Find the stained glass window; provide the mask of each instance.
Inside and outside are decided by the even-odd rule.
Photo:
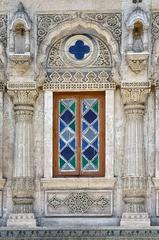
[[[105,140],[104,131],[104,93],[68,93],[55,93],[54,96],[54,130],[53,134],[54,138],[53,140],[54,144],[54,176],[103,176],[105,171],[104,156],[105,145],[104,144]]]

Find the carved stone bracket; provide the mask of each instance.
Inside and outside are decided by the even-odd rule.
[[[144,70],[145,70],[148,65],[148,59],[149,53],[147,52],[137,53],[131,52],[127,52],[127,59],[128,65],[133,72],[137,74]]]
[[[16,73],[23,74],[28,70],[31,63],[32,58],[31,57],[30,53],[18,54],[14,54],[10,53],[9,56],[10,62],[10,66],[16,70],[18,72]]]

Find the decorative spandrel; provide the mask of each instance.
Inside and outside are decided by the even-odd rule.
[[[74,171],[76,168],[76,101],[72,99],[61,99],[59,102],[59,150],[59,171]]]
[[[84,99],[82,102],[82,171],[98,171],[99,169],[99,130],[98,132],[99,126],[99,117],[98,113],[99,109],[99,103],[97,99]]]

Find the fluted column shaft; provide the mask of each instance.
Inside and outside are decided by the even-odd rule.
[[[32,149],[33,144],[32,141],[33,128],[32,123],[34,105],[37,95],[36,90],[16,90],[12,91],[8,91],[9,95],[12,97],[14,105],[15,117],[15,139],[14,158],[13,179],[13,183],[12,187],[13,191],[14,213],[27,213],[32,212],[33,195],[34,189],[33,170],[34,166],[33,162]]]
[[[122,94],[123,100],[126,119],[125,130],[125,142],[124,159],[123,164],[124,162],[123,179],[123,198],[125,205],[124,212],[129,213],[137,214],[138,213],[144,213],[145,211],[146,183],[147,185],[146,168],[146,164],[144,154],[144,121],[145,103],[149,92],[149,88],[141,88],[137,86],[136,88],[129,88],[127,87],[122,89]]]
[[[33,171],[32,152],[32,125],[33,107],[31,106],[27,106],[19,105],[14,107],[15,113],[16,126],[15,129],[15,146],[14,165],[14,172],[13,176],[16,177],[33,177]]]
[[[144,152],[144,139],[143,126],[144,106],[139,104],[140,105],[126,105],[125,107],[126,119],[125,140],[125,162],[124,175],[127,176],[145,176]]]

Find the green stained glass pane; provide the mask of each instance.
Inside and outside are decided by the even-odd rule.
[[[93,107],[94,110],[97,114],[98,112],[98,102],[97,100]]]
[[[85,168],[88,163],[88,159],[87,161],[83,156],[82,159],[82,168]]]
[[[69,126],[74,132],[75,130],[75,122],[76,121],[72,122]]]
[[[92,163],[95,167],[97,170],[99,166],[99,160],[98,155],[92,162]]]
[[[62,169],[65,164],[65,162],[62,158],[58,159],[60,160],[60,169]]]
[[[77,158],[73,157],[70,162],[70,163],[75,169],[76,165],[76,159]]]
[[[70,108],[74,114],[75,112],[75,102],[70,106]]]

